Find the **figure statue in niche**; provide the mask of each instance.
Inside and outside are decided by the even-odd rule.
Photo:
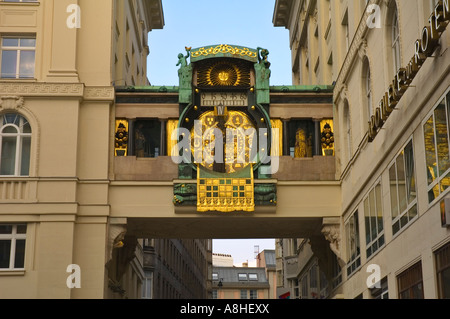
[[[307,157],[307,147],[306,134],[304,129],[298,129],[296,133],[295,152],[295,158],[303,158]]]
[[[136,129],[135,132],[135,147],[136,157],[145,157],[145,150],[146,140],[145,136],[143,132],[143,125],[141,122]]]

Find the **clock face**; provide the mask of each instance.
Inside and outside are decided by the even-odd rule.
[[[223,116],[217,116],[214,111],[205,111],[198,119],[201,124],[193,127],[191,131],[192,145],[192,153],[195,159],[200,159],[202,160],[194,163],[201,165],[207,169],[213,171],[214,169],[215,156],[218,147],[222,147],[223,160],[225,173],[234,173],[246,167],[252,163],[252,147],[257,147],[256,134],[255,126],[245,112],[233,110],[228,112]],[[221,136],[217,133],[219,129],[222,134],[222,141],[216,140]],[[219,161],[221,156],[218,156]]]

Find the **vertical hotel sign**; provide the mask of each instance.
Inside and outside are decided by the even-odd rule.
[[[414,55],[409,62],[406,67],[399,69],[392,82],[385,93],[369,122],[369,142],[373,141],[388,118],[397,105],[403,95],[428,57],[432,55],[436,48],[442,34],[445,30],[450,20],[450,11],[449,0],[440,0],[436,6],[429,20],[429,26],[425,26],[422,31],[420,39],[417,40],[414,45],[415,51]]]

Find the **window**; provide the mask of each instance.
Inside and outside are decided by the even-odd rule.
[[[249,275],[249,280],[252,281],[258,281],[258,275],[256,274],[249,274],[248,277]]]
[[[31,143],[31,126],[25,118],[15,113],[8,113],[0,116],[0,175],[5,176],[29,176]]]
[[[339,286],[342,282],[342,270],[337,258],[338,257],[334,254],[333,253],[331,267],[332,268],[332,272],[331,289],[333,290]]]
[[[293,120],[289,122],[289,143],[290,153],[291,157],[298,158],[304,158],[313,157],[314,153],[314,135],[315,129],[314,122],[310,120]]]
[[[345,230],[347,242],[348,261],[347,264],[347,276],[349,276],[355,272],[361,265],[360,247],[359,232],[359,224],[358,211],[356,211],[349,219],[345,225]]]
[[[394,73],[395,75],[401,66],[401,62],[400,43],[400,36],[398,18],[398,11],[395,4],[394,3],[395,7],[394,12],[392,18],[392,49],[393,61]]]
[[[247,281],[248,279],[247,274],[243,273],[239,273],[238,276],[238,280],[241,281]]]
[[[35,71],[35,52],[36,40],[32,37],[2,37],[1,42],[1,78],[12,79],[16,79],[33,78]]]
[[[369,120],[374,114],[373,111],[372,98],[371,79],[371,73],[369,63],[367,59],[366,61],[366,73],[365,84],[366,100],[368,112],[368,116]]]
[[[135,122],[134,137],[134,152],[136,157],[145,158],[155,158],[160,155],[161,145],[161,122],[156,119],[152,120],[139,120]]]
[[[443,98],[435,108],[433,112],[424,125],[424,138],[426,159],[428,182],[428,195],[429,203],[431,203],[443,193],[450,186],[450,167],[449,144],[449,120],[450,98],[450,92],[448,92],[446,97]]]
[[[373,288],[371,290],[371,294],[374,300],[375,299],[389,299],[388,290],[388,285],[387,278],[385,277]]]
[[[213,291],[212,289],[212,299],[218,299],[218,291],[214,289]]]
[[[27,229],[27,225],[14,225],[0,224],[0,270],[5,270],[24,269],[25,252],[26,234]]]
[[[397,233],[417,217],[417,207],[414,159],[413,142],[411,139],[403,150],[399,154],[392,165],[389,169],[391,207],[393,235]]]
[[[218,273],[212,273],[212,280],[219,280]]]
[[[145,271],[145,274],[142,287],[142,299],[152,299],[153,281],[153,272],[149,271]]]
[[[418,263],[408,269],[402,273],[397,277],[398,283],[399,299],[424,299],[423,285],[422,270],[422,266],[420,261]]]
[[[308,276],[306,275],[302,278],[301,283],[301,292],[302,294],[301,299],[308,299],[309,295],[308,278]]]
[[[440,299],[450,299],[450,243],[442,248],[435,252],[436,264],[436,269],[438,286],[439,296]]]
[[[374,254],[379,248],[383,246],[385,242],[384,237],[383,217],[381,191],[381,185],[379,182],[369,193],[364,200],[364,213],[365,219],[366,241],[366,253],[368,258]]]
[[[364,58],[363,67],[363,71],[362,75],[363,81],[362,80],[363,86],[363,91],[365,95],[364,98],[364,102],[367,109],[367,117],[369,121],[374,113],[373,114],[372,93],[372,77],[370,69],[369,59],[366,57]]]
[[[258,299],[257,290],[250,290],[249,293],[250,298],[248,299]]]
[[[348,161],[352,158],[353,153],[352,148],[351,124],[350,111],[349,105],[347,99],[344,102],[343,116],[344,126],[344,133],[343,135],[345,140],[344,144],[345,146],[346,144]]]
[[[248,294],[247,290],[241,290],[240,293],[240,299],[248,299]]]

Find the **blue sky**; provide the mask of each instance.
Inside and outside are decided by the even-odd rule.
[[[223,44],[238,45],[251,48],[263,47],[270,51],[269,59],[272,73],[271,85],[292,85],[291,68],[291,61],[289,43],[289,31],[283,27],[274,27],[272,22],[275,0],[162,0],[163,6],[165,25],[162,30],[154,30],[149,33],[149,41],[150,53],[148,61],[148,77],[152,85],[178,85],[178,74],[176,65],[178,61],[177,55],[185,52],[185,47],[197,48],[210,45]]]
[[[238,45],[251,48],[263,47],[269,50],[272,74],[271,79],[271,85],[292,85],[291,66],[291,60],[289,44],[289,31],[282,27],[274,27],[272,22],[275,0],[162,0],[163,6],[165,25],[162,30],[154,30],[149,33],[149,41],[150,53],[148,61],[148,77],[152,85],[164,85],[169,86],[178,85],[178,78],[177,55],[185,52],[185,47],[197,48],[210,45],[223,44]],[[275,240],[248,239],[244,240],[214,240],[214,252],[233,255],[235,265],[248,260],[251,265],[254,260],[254,246],[259,245],[261,251],[265,249],[275,249]]]

